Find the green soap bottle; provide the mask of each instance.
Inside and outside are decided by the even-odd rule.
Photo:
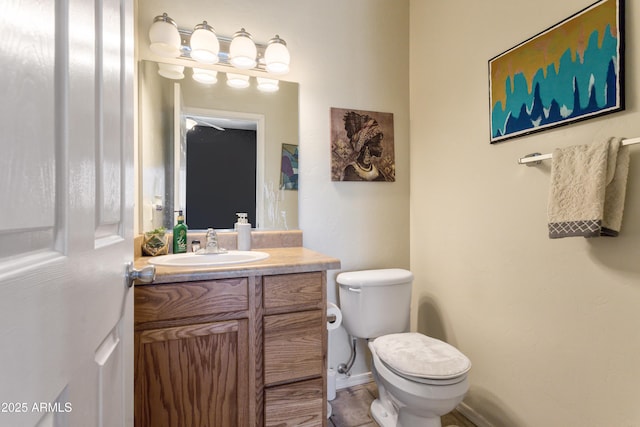
[[[186,253],[187,249],[187,232],[188,228],[186,224],[184,224],[184,218],[182,210],[178,211],[177,223],[173,230],[173,254],[182,253]]]

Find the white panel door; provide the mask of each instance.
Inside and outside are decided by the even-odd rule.
[[[132,293],[124,281],[125,263],[132,260],[133,139],[133,7],[132,0],[6,0],[0,15],[0,94],[0,198],[2,205],[0,212],[0,426],[120,426],[133,424]]]

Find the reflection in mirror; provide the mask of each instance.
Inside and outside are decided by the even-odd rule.
[[[140,194],[142,210],[139,214],[140,230],[147,231],[162,226],[170,229],[175,225],[176,211],[182,209],[190,229],[198,229],[210,227],[226,229],[233,228],[237,212],[248,212],[250,221],[254,227],[262,229],[298,229],[298,192],[290,187],[282,177],[282,159],[286,149],[298,145],[298,83],[280,81],[278,92],[269,93],[257,91],[254,77],[250,88],[236,89],[227,86],[224,73],[218,73],[218,82],[212,86],[193,81],[190,68],[184,69],[184,79],[172,80],[159,76],[158,64],[150,61],[139,61],[139,129],[141,176]],[[253,133],[252,155],[209,150],[205,144],[214,144],[222,133],[227,139],[233,134],[243,135],[242,139]],[[253,189],[251,195],[238,199],[239,189],[232,187],[234,183],[249,183]],[[202,161],[192,165],[194,157]],[[206,148],[201,152],[196,145]],[[234,144],[227,141],[221,144]]]
[[[257,122],[232,120],[222,121],[217,117],[189,115],[187,119],[187,129],[186,174],[181,174],[178,194],[185,195],[183,205],[188,206],[188,225],[194,229],[219,228],[231,228],[237,212],[247,212],[250,224],[256,224],[256,218],[260,216],[257,207],[257,183],[258,160],[257,145]],[[214,159],[225,159],[223,161],[214,163]]]

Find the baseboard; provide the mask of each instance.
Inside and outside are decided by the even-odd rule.
[[[458,405],[456,409],[470,421],[478,427],[495,427],[489,422],[485,418],[463,402]]]
[[[367,372],[360,374],[352,375],[348,376],[342,375],[336,379],[336,389],[338,390],[358,385],[374,381],[371,372]]]

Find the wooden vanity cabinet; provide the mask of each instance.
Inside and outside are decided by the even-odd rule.
[[[135,309],[135,426],[140,427],[291,426],[326,426],[326,368],[327,346],[326,313],[326,271],[270,275],[217,280],[138,286],[134,289]]]
[[[251,361],[254,351],[251,343],[253,317],[249,310],[249,279],[241,278],[172,284],[137,286],[134,291],[135,311],[135,427],[173,427],[177,426],[204,427],[255,426],[255,404],[250,387],[255,383],[255,368]]]

